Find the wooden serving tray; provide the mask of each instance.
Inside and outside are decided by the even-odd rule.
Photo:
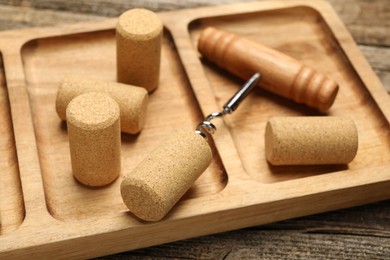
[[[389,136],[390,102],[388,95],[338,17],[325,1],[291,1],[261,2],[169,12],[159,14],[165,26],[162,54],[160,86],[151,96],[145,128],[136,136],[122,135],[122,176],[112,184],[104,188],[92,189],[79,184],[72,176],[66,124],[60,120],[55,111],[55,95],[60,82],[66,75],[77,74],[112,81],[116,81],[115,29],[116,19],[64,27],[31,29],[0,33],[0,186],[0,208],[1,216],[0,257],[30,258],[39,256],[62,258],[86,258],[119,252],[202,235],[267,223],[310,214],[354,206],[390,198],[390,140]],[[328,115],[349,116],[356,122],[359,134],[359,149],[356,157],[348,166],[310,166],[276,167],[267,164],[264,153],[264,134],[266,121],[274,116],[324,115],[312,109],[258,89],[253,92],[235,113],[215,122],[218,130],[213,136],[214,159],[212,164],[164,220],[153,223],[144,222],[130,214],[121,199],[119,187],[123,175],[130,171],[156,146],[177,127],[195,128],[205,115],[218,111],[243,82],[225,71],[201,60],[196,48],[199,31],[206,26],[212,26],[232,32],[277,49],[328,75],[340,84],[339,94]]]

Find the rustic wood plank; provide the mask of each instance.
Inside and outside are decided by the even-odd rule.
[[[200,6],[220,5],[241,2],[250,2],[254,0],[220,0],[216,1],[198,0],[189,1],[171,0],[157,1],[149,0],[123,1],[117,0],[108,2],[103,0],[87,1],[79,1],[73,0],[69,1],[63,0],[48,1],[30,0],[13,0],[15,1],[0,0],[0,4],[24,7],[31,9],[46,9],[58,11],[66,11],[75,14],[80,13],[114,17],[128,9],[138,7],[148,8],[154,11],[160,11],[175,10],[185,8],[192,8]],[[390,14],[389,10],[390,6],[387,0],[375,0],[371,1],[359,0],[328,0],[342,19],[355,38],[358,43],[365,44],[386,45],[390,45]]]
[[[242,1],[232,0],[207,1],[203,0],[191,1],[167,0],[163,1],[142,0],[124,2],[117,0],[108,2],[103,0],[91,1],[67,1],[63,0],[49,1],[26,0],[12,1],[0,0],[0,10],[2,14],[1,20],[2,22],[1,28],[15,28],[45,25],[52,25],[60,23],[76,21],[83,21],[91,19],[97,19],[97,16],[103,16],[114,17],[131,8],[141,7],[150,9],[154,11],[163,11],[202,6],[227,4],[239,2],[250,2],[254,0],[246,0]],[[359,44],[384,45],[390,45],[390,14],[388,0],[376,0],[372,1],[356,0],[349,0],[345,1],[337,0],[328,0],[344,22],[351,33]]]
[[[347,0],[343,1],[339,0],[328,0],[345,24],[355,39],[360,44],[370,45],[389,46],[390,44],[390,6],[388,0],[374,0],[370,1],[360,0]]]
[[[73,23],[77,22],[92,21],[104,19],[104,17],[94,15],[80,14],[65,12],[49,10],[41,10],[25,7],[17,7],[4,5],[0,5],[0,30],[6,30],[26,28],[34,27],[47,26],[52,26],[56,25]]]
[[[300,258],[331,259],[386,259],[390,254],[390,201],[359,207],[304,217],[272,224],[234,231],[176,242],[99,258],[103,259],[188,259],[246,259],[250,258],[269,259],[296,259]]]
[[[75,0],[54,0],[50,1],[28,0],[16,0],[14,1],[0,0],[0,4],[4,4],[16,6],[26,6],[30,8],[55,10],[60,11],[66,11],[74,13],[87,13],[96,15],[116,17],[117,16],[126,10],[139,7],[146,8],[155,11],[166,11],[187,8],[192,8],[202,6],[208,6],[221,5],[240,2],[252,2],[256,0],[220,0],[216,1],[200,0],[185,1],[175,0],[164,0],[160,1],[148,0],[120,1],[122,0],[107,1],[101,0],[88,1],[84,0],[79,1]]]
[[[386,90],[390,93],[390,47],[381,46],[359,45],[359,47],[362,52],[381,81]]]

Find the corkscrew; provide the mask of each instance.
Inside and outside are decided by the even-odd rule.
[[[235,111],[240,104],[251,91],[257,83],[261,78],[261,74],[257,72],[236,92],[232,98],[223,105],[223,110],[219,112],[214,112],[205,117],[204,121],[198,124],[195,132],[202,136],[202,137],[207,138],[205,131],[210,134],[214,134],[217,129],[215,125],[210,121],[214,119],[222,117]]]

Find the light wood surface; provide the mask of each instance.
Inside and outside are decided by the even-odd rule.
[[[2,180],[1,200],[2,226],[1,245],[18,248],[15,252],[26,257],[43,251],[57,256],[68,257],[74,256],[89,257],[210,233],[280,220],[286,218],[370,202],[388,197],[388,175],[383,168],[388,162],[388,96],[384,94],[383,88],[359,53],[341,24],[329,9],[321,13],[325,20],[304,9],[294,9],[280,12],[274,10],[260,17],[243,14],[254,11],[251,7],[217,9],[228,15],[228,19],[202,18],[190,26],[190,41],[184,24],[197,17],[196,11],[180,13],[185,17],[183,25],[175,24],[176,15],[162,16],[170,31],[164,39],[162,85],[176,90],[156,92],[150,109],[155,116],[164,108],[161,118],[150,117],[146,132],[136,137],[122,136],[122,152],[136,161],[126,160],[125,165],[130,168],[143,157],[142,150],[149,150],[173,127],[171,122],[188,126],[195,125],[203,115],[218,109],[242,82],[209,64],[200,64],[192,45],[196,45],[199,29],[211,24],[247,36],[260,29],[264,35],[254,38],[290,54],[316,68],[329,72],[347,86],[331,113],[336,115],[346,113],[354,115],[363,134],[363,148],[348,169],[341,168],[269,169],[260,175],[268,167],[258,161],[262,158],[255,153],[262,144],[254,142],[263,132],[255,133],[254,129],[261,129],[266,117],[281,113],[286,115],[311,114],[315,112],[262,91],[257,91],[241,110],[220,124],[215,139],[215,161],[168,219],[157,225],[145,225],[127,214],[116,192],[115,183],[107,189],[90,190],[77,184],[63,172],[69,171],[67,160],[66,132],[55,114],[53,101],[56,85],[62,76],[77,71],[96,74],[105,79],[115,79],[114,62],[112,58],[114,20],[103,20],[89,25],[64,27],[57,29],[39,29],[3,34],[1,47],[3,67],[3,85],[8,87],[9,101],[6,97],[7,88],[2,87],[2,114],[4,145],[5,184]],[[233,245],[232,238],[240,237],[240,230],[204,238],[210,251],[204,251],[201,238],[158,247],[148,252],[144,250],[132,252],[127,256],[175,255],[174,247],[189,246],[196,252],[192,257],[207,258],[244,256],[244,242]],[[276,235],[273,229],[288,228],[294,222],[288,221],[268,226],[272,231],[255,230],[251,241],[264,240],[263,235],[269,233],[274,240],[267,240],[269,250],[281,240],[293,241],[294,231]],[[385,223],[381,229],[363,230],[373,235],[369,242],[371,249],[356,249],[355,256],[368,250],[372,256],[385,256],[390,248],[383,246],[381,251],[373,249],[377,244],[386,245],[388,238]],[[318,238],[312,250],[318,250],[317,245],[329,243],[335,245],[327,234],[326,227],[319,230],[310,218],[302,218],[294,228],[301,224]],[[274,35],[280,31],[270,27],[276,20],[282,23],[294,21],[291,26],[299,32],[291,39],[279,39]],[[353,251],[345,251],[349,241],[335,239],[341,246],[333,252],[322,250],[316,256],[336,256],[338,251],[353,256]],[[305,30],[314,31],[313,51],[310,55],[303,52],[309,46],[301,44]],[[380,203],[377,219],[386,219],[386,203]],[[251,254],[266,257],[268,253],[257,246],[251,248]],[[98,52],[110,54],[90,61],[91,55]],[[335,48],[329,57],[324,54],[328,43]],[[346,227],[359,223],[347,217]],[[275,7],[275,3],[262,5],[261,10]],[[336,214],[313,216],[314,221]],[[76,59],[82,67],[68,67]],[[292,242],[283,248],[297,248]],[[330,25],[330,32],[322,28],[324,24]],[[167,100],[174,100],[172,106],[166,106]],[[209,16],[218,16],[213,8]],[[305,20],[295,20],[303,13]],[[183,99],[173,99],[178,92]],[[352,234],[351,240],[357,243],[357,237]],[[351,236],[351,231],[338,231]],[[298,255],[305,256],[305,251],[298,251]],[[194,211],[194,205],[203,205]],[[96,244],[101,242],[103,246],[96,248]],[[215,237],[214,244],[207,243]],[[63,169],[55,162],[62,162]],[[283,252],[272,256],[284,256]],[[231,158],[242,158],[240,162]],[[323,59],[318,62],[318,54]]]

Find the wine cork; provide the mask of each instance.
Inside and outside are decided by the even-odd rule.
[[[101,186],[106,185],[112,182],[119,176],[121,163],[120,159],[120,131],[119,108],[116,102],[106,94],[91,92],[79,96],[73,99],[69,104],[66,110],[67,123],[72,169],[74,177],[80,182],[89,186]]]
[[[158,16],[154,13],[145,9],[132,9],[120,15],[116,28],[117,64],[117,77],[119,82],[145,87],[150,92],[157,88],[159,81],[160,65],[161,47],[162,43],[163,25]]]
[[[201,54],[211,61],[232,73],[244,79],[248,79],[252,75],[257,72],[262,73],[262,79],[258,85],[271,92],[318,109],[324,111],[328,110],[333,104],[338,92],[338,84],[324,75],[304,65],[298,61],[282,53],[239,36],[209,27],[202,31],[198,43],[198,49]]]
[[[121,194],[124,202],[131,212],[135,215],[144,220],[151,221],[156,221],[162,219],[185,193],[210,164],[212,157],[212,152],[206,140],[192,130],[181,129],[171,135],[162,143],[131,172],[126,176],[121,184]]]
[[[121,131],[131,134],[136,134],[143,128],[146,116],[148,100],[148,92],[143,88],[119,83],[96,80],[80,76],[68,76],[62,81],[58,90],[56,100],[56,111],[60,118],[64,120],[66,119],[66,109],[70,101],[74,98],[82,94],[90,92],[99,92],[106,93],[118,103],[120,110]]]
[[[274,165],[300,165],[347,164],[352,161],[357,152],[358,146],[358,132],[355,124],[352,119],[341,117],[275,117],[267,122],[265,133],[265,151],[268,162]]]

